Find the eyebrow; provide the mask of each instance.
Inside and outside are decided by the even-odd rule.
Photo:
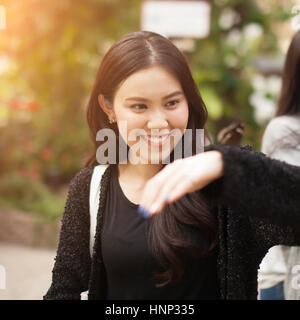
[[[139,97],[128,97],[130,98],[126,98],[125,101],[130,100],[145,102],[149,102],[149,100],[145,98]],[[175,96],[183,94],[183,92],[181,91],[176,91],[172,93],[167,95],[168,96],[163,97],[164,100],[172,97]]]

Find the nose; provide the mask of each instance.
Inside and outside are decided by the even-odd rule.
[[[164,113],[160,112],[157,112],[152,115],[151,114],[151,118],[148,122],[147,125],[148,129],[160,129],[167,128],[168,126],[168,122],[166,118]]]

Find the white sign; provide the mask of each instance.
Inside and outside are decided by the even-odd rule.
[[[209,36],[210,26],[210,19],[211,5],[205,1],[146,1],[142,4],[141,21],[141,30],[150,31],[158,33],[168,37],[203,38]]]

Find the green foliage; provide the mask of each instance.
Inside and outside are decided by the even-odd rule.
[[[34,214],[40,214],[44,219],[46,221],[50,222],[60,217],[64,210],[65,200],[62,196],[56,195],[39,179],[32,179],[23,177],[15,171],[11,173],[2,175],[0,182],[0,204],[2,207],[15,208],[33,213]]]
[[[211,31],[210,36],[204,39],[196,40],[196,51],[188,57],[194,76],[209,112],[208,127],[214,136],[225,126],[236,120],[240,120],[245,124],[246,130],[242,143],[249,143],[256,149],[260,149],[261,132],[266,123],[257,122],[253,108],[249,101],[249,97],[253,91],[251,84],[251,79],[254,74],[262,71],[254,69],[253,61],[257,56],[268,55],[276,56],[281,54],[277,36],[274,31],[274,25],[287,20],[291,18],[292,1],[288,1],[272,5],[270,0],[268,10],[262,10],[256,1],[230,0],[216,0],[212,2]]]

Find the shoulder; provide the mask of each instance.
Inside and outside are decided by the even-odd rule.
[[[265,130],[262,141],[262,152],[270,155],[273,151],[274,145],[278,145],[280,142],[280,145],[291,144],[295,140],[299,141],[300,136],[296,133],[300,131],[300,116],[291,116],[286,115],[280,116],[275,118],[270,121]]]
[[[85,203],[89,196],[91,179],[94,168],[95,167],[85,167],[76,172],[73,177],[70,181],[69,185],[68,198],[73,199],[70,201],[78,203],[76,204],[78,205],[84,203]]]
[[[288,121],[286,118],[286,116],[281,116],[279,117],[273,118],[268,124],[265,129],[264,135],[264,139],[265,138],[269,136],[275,136],[279,134],[279,133],[282,134],[282,132],[278,132],[278,130],[284,130],[287,126],[288,128]]]
[[[91,187],[95,188],[101,179],[101,187],[106,188],[110,180],[111,171],[113,166],[107,165],[97,165],[83,168],[77,172],[71,180],[70,185],[70,192],[78,197],[87,197],[90,193],[90,189]]]
[[[267,126],[265,130],[264,137],[270,136],[275,138],[279,138],[284,136],[292,131],[300,129],[300,117],[298,116],[291,116],[283,115],[285,116],[280,116],[272,119]]]
[[[80,186],[82,187],[87,186],[89,185],[94,168],[95,167],[88,167],[80,169],[76,174],[75,174],[71,180],[70,185],[70,187],[76,188]]]

